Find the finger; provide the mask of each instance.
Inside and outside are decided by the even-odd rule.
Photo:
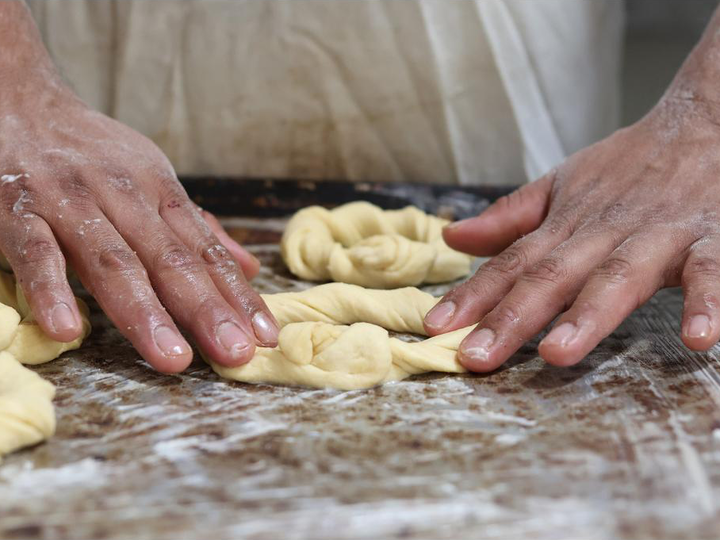
[[[170,228],[153,207],[145,201],[129,201],[124,205],[107,206],[108,217],[124,240],[135,252],[148,273],[153,287],[159,299],[178,323],[189,331],[200,347],[214,361],[227,366],[237,366],[250,360],[254,356],[255,342],[253,330],[245,318],[233,309],[223,297],[208,273],[206,265],[196,253],[192,252]]]
[[[120,332],[129,339],[141,355],[157,370],[166,373],[180,372],[188,366],[192,359],[192,350],[156,296],[143,266],[137,256],[102,214],[97,210],[85,210],[83,217],[76,217],[67,212],[63,219],[50,224],[79,277]]]
[[[242,319],[245,327],[255,336],[259,345],[274,348],[277,344],[279,327],[274,317],[264,302],[248,283],[238,265],[225,247],[220,244],[208,225],[200,216],[189,200],[178,205],[163,204],[160,210],[161,216],[182,241],[204,262],[205,269],[226,301],[232,306]]]
[[[618,326],[627,316],[644,303],[660,288],[664,286],[670,267],[685,247],[676,245],[667,240],[673,236],[656,230],[653,234],[631,236],[609,256],[591,275],[570,309],[559,318],[552,330],[539,345],[539,353],[549,363],[560,366],[573,365],[581,360]]]
[[[582,287],[588,276],[621,242],[620,237],[612,232],[588,228],[578,232],[540,261],[520,275],[512,289],[502,300],[462,342],[458,352],[458,359],[468,370],[484,372],[494,370],[503,363],[525,343],[536,335],[571,303]]]
[[[706,350],[713,346],[720,338],[720,237],[708,237],[697,242],[689,249],[689,253],[682,272],[682,284],[684,292],[684,302],[681,340],[692,350]]]
[[[21,217],[16,216],[9,220],[0,237],[0,251],[5,254],[21,287],[35,319],[45,334],[56,341],[69,342],[81,337],[83,330],[83,324],[74,295],[67,280],[65,259],[48,224],[40,217],[31,213],[26,213]]]
[[[479,321],[498,304],[511,289],[522,272],[536,264],[559,245],[571,236],[575,223],[573,218],[562,211],[548,218],[540,228],[519,240],[479,268],[475,275],[446,295],[425,317],[425,328],[430,336],[468,326]]]
[[[251,280],[258,274],[261,264],[259,260],[231,237],[213,214],[198,207],[196,207],[212,232],[222,244],[226,248],[227,248],[239,264],[247,280]]]
[[[445,227],[443,234],[445,242],[454,249],[479,256],[490,256],[498,254],[522,236],[531,232],[538,228],[547,214],[554,175],[547,175],[499,199],[478,216],[453,223]]]

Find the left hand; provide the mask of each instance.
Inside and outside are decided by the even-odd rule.
[[[453,248],[480,256],[496,255],[479,269],[475,276],[448,294],[426,317],[426,331],[434,335],[481,322],[460,346],[458,357],[469,370],[484,372],[496,369],[524,343],[542,331],[557,315],[562,314],[549,335],[539,345],[539,354],[550,363],[564,367],[578,362],[661,287],[683,286],[685,298],[681,339],[692,350],[706,350],[720,338],[720,110],[716,105],[686,91],[669,93],[645,119],[574,155],[550,174],[497,201],[479,216],[450,225],[443,231],[446,242]]]

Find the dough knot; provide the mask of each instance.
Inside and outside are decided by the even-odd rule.
[[[302,292],[267,295],[262,296],[281,326],[278,348],[257,348],[254,358],[246,365],[230,368],[209,361],[214,370],[223,377],[246,382],[284,384],[323,388],[329,387],[347,390],[370,387],[384,382],[400,380],[411,375],[430,371],[459,372],[466,371],[456,360],[457,346],[470,331],[470,327],[419,342],[407,342],[389,335],[388,330],[405,333],[424,334],[423,316],[437,301],[433,296],[414,288],[387,290],[372,290],[353,285],[336,283],[318,286]]]
[[[449,222],[435,216],[428,215],[414,207],[385,211],[374,205],[364,202],[354,202],[329,210],[316,206],[306,208],[296,213],[288,224],[281,242],[283,259],[293,273],[303,279],[314,281],[334,281],[376,288],[392,288],[450,281],[468,275],[472,257],[452,250],[442,240],[442,228]]]

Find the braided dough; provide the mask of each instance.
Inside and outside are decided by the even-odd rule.
[[[409,343],[389,336],[387,330],[424,335],[423,316],[439,301],[431,295],[411,287],[392,290],[372,290],[349,284],[332,283],[315,287],[304,292],[263,295],[264,300],[277,319],[281,329],[278,348],[257,348],[252,361],[239,367],[229,368],[209,361],[213,369],[222,377],[245,382],[296,385],[320,388],[330,387],[346,390],[365,388],[386,382],[400,380],[412,375],[432,371],[459,373],[466,370],[456,361],[456,351],[461,341],[471,331],[469,327],[414,343]]]
[[[87,318],[87,307],[78,299],[84,330],[82,337],[68,343],[53,341],[44,334],[35,320],[23,295],[11,274],[0,272],[0,457],[14,450],[37,443],[53,435],[55,428],[55,417],[52,402],[55,391],[54,386],[21,364],[40,364],[56,358],[66,351],[77,349],[90,331],[90,324]]]
[[[281,241],[282,257],[292,273],[305,280],[349,283],[374,288],[390,288],[419,285],[423,283],[443,283],[469,274],[472,257],[453,250],[444,243],[441,230],[449,221],[426,214],[414,207],[388,211],[366,202],[353,202],[329,211],[319,206],[308,207],[296,213],[289,222]]]

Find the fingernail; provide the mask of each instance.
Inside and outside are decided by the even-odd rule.
[[[256,337],[260,340],[262,344],[273,344],[277,342],[278,334],[278,330],[277,325],[273,322],[269,316],[262,312],[257,312],[252,319],[252,324]]]
[[[495,341],[496,336],[492,330],[485,328],[471,335],[462,343],[460,351],[463,356],[473,361],[483,362],[488,359],[490,352],[490,348]]]
[[[461,220],[450,223],[443,228],[446,230],[453,230],[458,228],[468,221],[473,218],[469,218],[467,219]]]
[[[164,356],[169,357],[184,355],[191,352],[189,346],[181,336],[171,328],[167,326],[163,325],[156,327],[153,333],[155,342],[157,346],[162,352]]]
[[[247,335],[241,328],[234,323],[230,322],[223,322],[218,328],[216,334],[218,340],[222,346],[228,350],[233,358],[237,359],[243,357],[251,344]]]
[[[565,347],[571,342],[577,333],[577,328],[573,323],[565,322],[556,327],[544,338],[543,343],[547,345]]]
[[[69,306],[64,303],[59,303],[51,310],[51,318],[53,326],[56,332],[59,332],[77,329],[78,325],[78,321],[75,315]]]
[[[709,336],[711,331],[710,318],[705,315],[697,315],[692,317],[687,329],[687,336],[691,338],[705,338]]]
[[[444,327],[450,323],[456,310],[456,304],[450,300],[439,304],[428,312],[425,317],[425,322],[428,327],[440,329]]]

